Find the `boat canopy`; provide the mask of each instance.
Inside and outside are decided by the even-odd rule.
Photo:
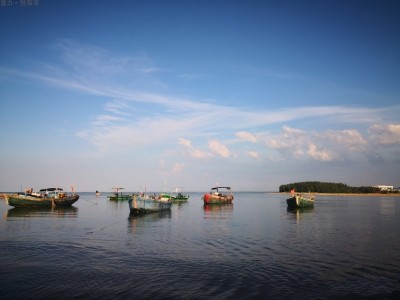
[[[230,187],[214,187],[210,189],[213,190],[217,190],[218,192],[218,189],[225,189],[229,190],[232,188]]]
[[[113,192],[117,193],[121,191],[121,190],[125,190],[124,189],[123,187],[112,187]]]
[[[53,191],[63,191],[63,189],[61,188],[44,188],[46,189],[41,189],[40,192]]]

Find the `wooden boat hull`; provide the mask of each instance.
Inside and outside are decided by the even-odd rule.
[[[68,197],[57,198],[53,199],[55,205],[59,207],[66,207],[70,206],[77,201],[78,201],[79,197],[79,195],[78,195],[74,194],[76,195],[66,196]]]
[[[34,196],[14,194],[6,197],[7,204],[14,207],[50,207],[54,206],[65,207],[70,206],[74,203],[79,199],[79,195],[74,194],[74,195],[67,196],[58,198],[48,197],[34,197]]]
[[[6,201],[8,205],[15,207],[51,207],[53,204],[52,198],[46,198],[29,196],[25,195],[13,194],[14,195],[10,195],[6,196]]]
[[[157,212],[166,210],[170,210],[172,202],[171,200],[165,200],[155,199],[148,197],[143,197],[135,195],[129,201],[129,208],[131,213],[134,214],[141,214],[146,213]]]
[[[190,197],[189,195],[185,195],[181,193],[172,193],[174,194],[161,193],[159,196],[160,199],[163,200],[170,200],[174,203],[184,202],[188,201],[189,197]]]
[[[184,202],[188,201],[188,200],[190,196],[188,195],[173,195],[171,198],[172,201],[175,202]]]
[[[233,195],[219,195],[209,194],[205,194],[202,198],[204,202],[204,204],[231,204],[234,198]]]
[[[288,207],[293,208],[305,208],[314,207],[314,198],[307,198],[300,195],[296,195],[286,200]]]

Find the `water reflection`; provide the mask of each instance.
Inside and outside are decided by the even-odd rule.
[[[111,207],[116,211],[125,210],[129,211],[129,209],[128,200],[109,200],[108,202]]]
[[[233,211],[233,204],[204,204],[203,208],[204,212],[204,218],[220,218],[218,219],[227,218],[231,218]]]
[[[170,219],[171,217],[171,210],[165,210],[163,211],[144,214],[129,214],[128,221],[128,226],[131,232],[135,231],[137,228],[150,227],[156,222],[158,222],[164,219]]]
[[[72,217],[77,218],[78,208],[71,206],[73,207],[54,207],[32,208],[27,208],[21,207],[10,209],[7,212],[6,218],[23,217],[43,217],[47,216],[66,217],[70,218]]]
[[[178,208],[179,209],[180,209],[185,206],[188,205],[188,201],[181,201],[177,202],[173,202],[173,203],[172,205]]]
[[[297,223],[298,222],[305,216],[307,216],[307,214],[315,212],[314,211],[314,207],[302,208],[297,208],[287,207],[287,211],[289,215],[296,219]]]
[[[379,202],[380,204],[380,214],[383,216],[390,217],[396,215],[395,202],[394,198],[389,197],[387,198],[381,198]]]

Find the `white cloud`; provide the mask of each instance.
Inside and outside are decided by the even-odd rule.
[[[191,141],[183,138],[179,138],[178,141],[179,139],[179,144],[191,149],[192,149],[192,145]]]
[[[301,160],[309,158],[320,161],[325,161],[342,160],[350,157],[350,150],[356,155],[361,153],[366,155],[368,148],[368,144],[359,131],[354,129],[336,130],[328,130],[320,132],[314,130],[309,132],[304,130],[287,126],[283,126],[282,131],[278,134],[273,135],[269,134],[263,134],[263,138],[268,149],[278,151],[283,158],[293,158],[297,160]]]
[[[316,160],[323,161],[331,161],[333,158],[331,154],[327,151],[318,149],[316,145],[314,144],[310,144],[308,147],[308,152],[307,152],[310,157]]]
[[[250,151],[247,153],[249,157],[257,160],[261,161],[261,159],[259,153],[255,151]]]
[[[392,144],[400,144],[400,124],[390,124],[386,125],[380,124],[375,124],[368,129],[370,135],[374,142],[381,144],[387,145]]]
[[[324,137],[331,141],[334,145],[332,146],[346,146],[348,150],[355,151],[360,150],[364,150],[365,146],[366,146],[367,142],[358,130],[352,129],[348,129],[344,130],[328,130],[320,134],[323,139]]]
[[[217,140],[210,140],[208,143],[208,145],[211,150],[211,151],[220,156],[226,158],[232,155],[228,148]]]
[[[192,142],[189,140],[183,138],[179,138],[178,141],[179,145],[180,145],[184,146],[185,150],[185,153],[189,155],[191,157],[197,159],[203,159],[208,158],[212,156],[210,153],[202,151],[198,149],[196,149],[192,146]]]
[[[184,163],[176,163],[173,165],[172,172],[173,174],[177,174],[181,173],[184,169],[185,165]]]
[[[295,148],[299,147],[308,142],[308,137],[305,131],[287,126],[283,126],[283,129],[281,134],[273,136],[267,136],[265,139],[266,145],[271,148],[278,149],[284,149]]]
[[[254,143],[258,142],[257,141],[257,139],[255,135],[249,132],[245,131],[238,131],[240,132],[236,132],[235,135],[237,137],[240,139]]]

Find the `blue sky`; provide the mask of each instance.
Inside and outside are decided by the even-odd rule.
[[[0,5],[0,103],[1,115],[0,144],[1,191],[19,191],[21,187],[32,187],[36,190],[48,186],[74,187],[79,191],[109,191],[118,184],[130,191],[162,190],[166,181],[168,187],[182,186],[187,191],[207,191],[213,185],[230,185],[235,190],[277,191],[281,184],[310,180],[340,182],[353,186],[386,184],[400,186],[400,4],[396,1],[52,1],[13,1]]]

